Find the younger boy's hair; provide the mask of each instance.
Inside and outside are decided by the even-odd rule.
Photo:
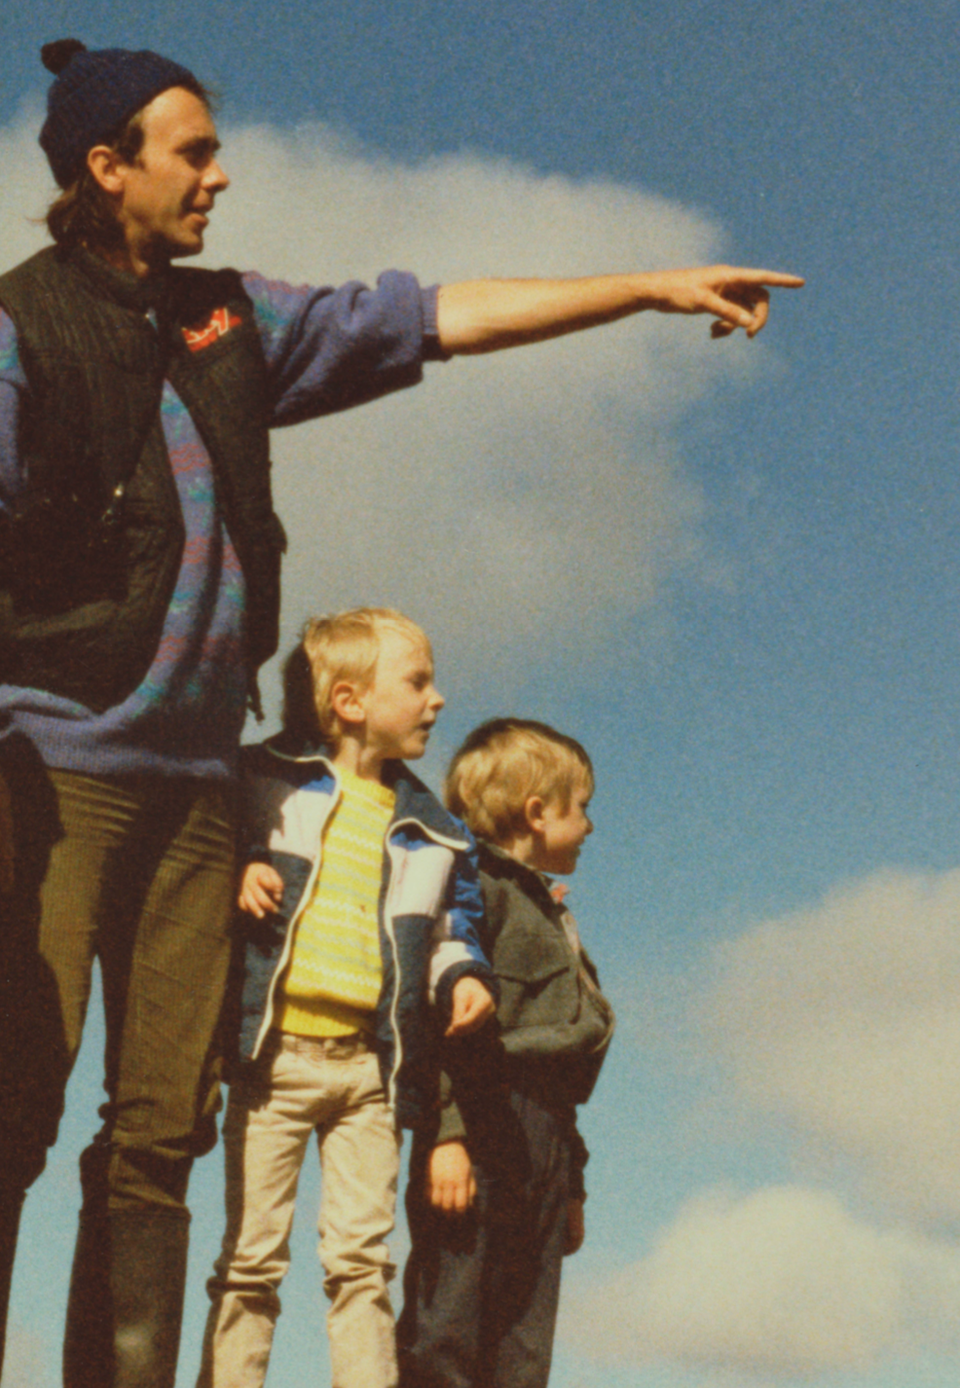
[[[593,791],[593,765],[581,743],[541,722],[516,718],[499,718],[485,722],[469,734],[453,758],[445,781],[445,803],[452,813],[463,819],[474,834],[495,843],[507,842],[526,827],[525,806],[530,796],[539,796],[545,803],[558,799],[565,811],[578,787],[585,784]]]
[[[347,681],[365,690],[372,683],[380,647],[380,636],[384,627],[394,628],[429,650],[430,644],[426,635],[416,623],[397,611],[385,608],[358,608],[309,620],[305,625],[300,643],[287,659],[284,669],[283,725],[286,730],[295,733],[302,741],[336,744],[340,731],[330,698],[332,689],[338,682]]]

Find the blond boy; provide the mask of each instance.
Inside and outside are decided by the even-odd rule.
[[[397,1381],[393,1318],[386,1284],[394,1272],[385,1240],[393,1226],[400,1125],[417,1126],[436,1104],[435,1038],[464,1035],[493,1012],[489,969],[476,938],[482,908],[472,838],[402,763],[421,756],[444,701],[435,688],[431,646],[419,626],[386,609],[361,609],[310,622],[288,665],[283,734],[243,753],[248,857],[238,899],[248,927],[239,1026],[240,1065],[225,1119],[227,1231],[209,1288],[211,1299],[199,1384],[204,1388],[253,1388],[264,1381],[286,1268],[297,1180],[312,1132],[317,1134],[322,1172],[320,1235],[334,1388],[391,1388]]]
[[[412,1248],[404,1279],[405,1305],[398,1329],[402,1388],[545,1388],[549,1374],[562,1259],[582,1244],[585,1148],[577,1131],[575,1109],[593,1090],[613,1029],[613,1017],[559,890],[547,874],[571,874],[592,825],[586,812],[593,789],[592,766],[581,744],[543,724],[515,718],[487,722],[469,736],[454,758],[447,780],[447,804],[478,836],[486,918],[479,935],[499,983],[498,1029],[446,1043],[446,1100],[433,1139],[417,1134],[407,1195]]]

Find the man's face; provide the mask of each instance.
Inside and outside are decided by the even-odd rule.
[[[144,143],[134,164],[121,164],[122,186],[118,212],[132,260],[155,268],[171,258],[197,254],[203,249],[203,235],[216,194],[227,187],[229,181],[215,158],[219,147],[215,126],[206,104],[191,91],[178,87],[165,90],[143,109]]]
[[[384,623],[379,632],[379,652],[372,683],[360,696],[366,723],[367,745],[385,759],[413,759],[423,755],[432,728],[445,701],[433,685],[434,673],[430,649],[403,630]]]

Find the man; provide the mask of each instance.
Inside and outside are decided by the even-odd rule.
[[[42,50],[53,80],[41,141],[62,192],[47,214],[55,245],[0,278],[0,813],[0,896],[4,904],[0,957],[0,1300],[5,1311],[22,1201],[56,1136],[66,1082],[80,1043],[94,957],[101,961],[106,1019],[106,1092],[102,1130],[81,1159],[83,1202],[67,1320],[64,1371],[67,1385],[174,1384],[187,1245],[186,1187],[192,1159],[212,1146],[218,1093],[215,1030],[228,964],[227,924],[234,888],[233,772],[246,703],[257,706],[256,671],[276,649],[282,531],[270,504],[267,429],[358,404],[420,380],[423,361],[533,342],[647,310],[714,314],[713,334],[760,331],[768,314],[768,285],[800,286],[795,276],[722,268],[565,281],[485,281],[423,291],[411,276],[388,272],[374,289],[293,290],[252,275],[171,268],[171,260],[199,253],[215,199],[228,185],[205,90],[188,70],[154,53],[87,49],[66,39]]]

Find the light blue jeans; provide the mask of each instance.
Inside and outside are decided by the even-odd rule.
[[[316,1133],[321,1164],[320,1257],[326,1273],[324,1288],[331,1303],[327,1317],[333,1388],[395,1388],[397,1380],[394,1319],[387,1286],[395,1271],[386,1241],[394,1225],[400,1140],[383,1092],[377,1058],[361,1037],[315,1038],[274,1033],[266,1052],[231,1089],[224,1129],[227,1223],[222,1252],[208,1286],[211,1301],[198,1388],[260,1388],[265,1378],[280,1301],[278,1289],[290,1263],[289,1238],[299,1175],[312,1134]]]

